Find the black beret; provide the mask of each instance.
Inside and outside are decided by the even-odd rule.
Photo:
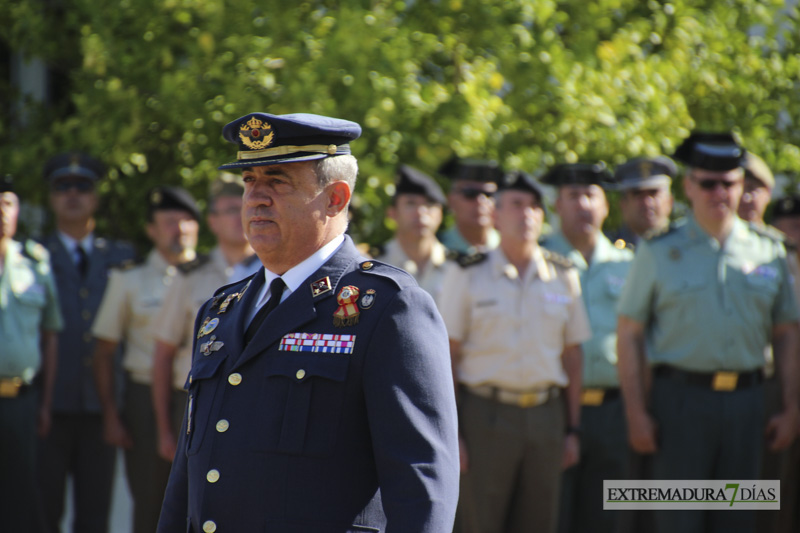
[[[466,181],[471,181],[497,183],[501,182],[503,175],[503,171],[497,162],[491,160],[461,159],[454,157],[444,164],[439,169],[439,173],[449,179],[455,181],[461,180]]]
[[[548,171],[541,179],[542,183],[559,187],[569,185],[598,185],[604,187],[609,185],[613,182],[613,177],[607,168],[605,163],[601,161],[596,163],[584,163],[562,164],[557,165]]]
[[[395,192],[395,197],[401,194],[418,194],[423,195],[433,202],[443,205],[446,203],[445,195],[440,187],[432,177],[408,165],[401,165],[398,170]]]
[[[745,151],[731,133],[717,133],[695,132],[685,139],[681,145],[677,148],[672,157],[690,167],[714,171],[724,172],[738,168],[742,165],[745,155]]]
[[[351,154],[349,142],[359,137],[362,129],[357,123],[340,119],[305,113],[278,115],[257,112],[248,114],[229,123],[223,129],[223,137],[229,142],[238,145],[237,161],[222,165],[218,169],[242,168],[321,159],[331,156]]]
[[[171,186],[159,186],[150,190],[147,197],[148,217],[151,217],[154,212],[162,210],[183,210],[190,214],[194,219],[199,221],[201,216],[200,211],[194,199],[190,193],[183,188]]]
[[[780,218],[785,217],[800,216],[800,195],[794,194],[793,195],[785,196],[774,201],[772,205],[771,216],[773,221]]]
[[[8,174],[0,177],[0,193],[10,192],[14,192],[13,179],[12,175]]]
[[[542,186],[529,174],[520,170],[513,170],[504,175],[498,187],[498,191],[517,190],[532,193],[536,195],[541,202],[544,197]]]
[[[617,166],[614,177],[616,182],[615,188],[619,190],[640,189],[665,186],[669,186],[671,180],[677,177],[677,167],[671,159],[663,156],[652,158],[635,158]]]
[[[77,152],[70,152],[57,155],[49,159],[45,164],[43,174],[45,179],[49,181],[61,178],[72,177],[85,178],[95,181],[101,178],[105,173],[105,166],[99,161],[85,154]]]

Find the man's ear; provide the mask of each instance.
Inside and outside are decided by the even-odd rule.
[[[327,215],[332,217],[337,215],[341,212],[345,210],[351,198],[351,193],[349,185],[344,181],[334,181],[326,187],[326,193],[328,197],[327,211]]]

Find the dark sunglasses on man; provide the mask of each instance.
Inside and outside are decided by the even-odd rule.
[[[78,179],[76,180],[56,180],[51,186],[52,191],[60,193],[64,193],[74,188],[77,191],[81,193],[87,193],[94,190],[94,182],[86,179]]]
[[[461,195],[468,199],[473,200],[477,198],[482,195],[488,198],[492,198],[494,195],[494,191],[488,191],[483,189],[471,187],[464,187],[458,191]]]

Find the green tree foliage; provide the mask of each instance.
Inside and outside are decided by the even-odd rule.
[[[614,164],[636,155],[668,153],[693,129],[732,129],[779,174],[800,172],[800,26],[796,0],[593,0],[360,0],[292,2],[240,0],[0,0],[0,40],[6,48],[39,58],[63,73],[65,100],[54,107],[23,99],[9,84],[0,85],[0,97],[7,111],[0,121],[0,161],[5,169],[24,176],[23,194],[44,200],[39,174],[43,160],[58,150],[81,149],[96,154],[111,166],[110,179],[105,181],[107,230],[139,240],[145,191],[157,183],[183,184],[202,199],[218,165],[234,158],[235,148],[221,140],[221,126],[250,111],[321,113],[362,123],[365,135],[352,146],[362,167],[353,210],[352,234],[373,244],[389,236],[382,214],[397,162],[406,162],[432,173],[451,155],[496,158],[505,165],[539,173],[553,163],[600,160]]]

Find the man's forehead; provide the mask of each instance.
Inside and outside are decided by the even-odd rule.
[[[1,199],[5,202],[14,203],[18,203],[18,198],[16,194],[10,191],[8,191],[0,193],[0,199]]]

